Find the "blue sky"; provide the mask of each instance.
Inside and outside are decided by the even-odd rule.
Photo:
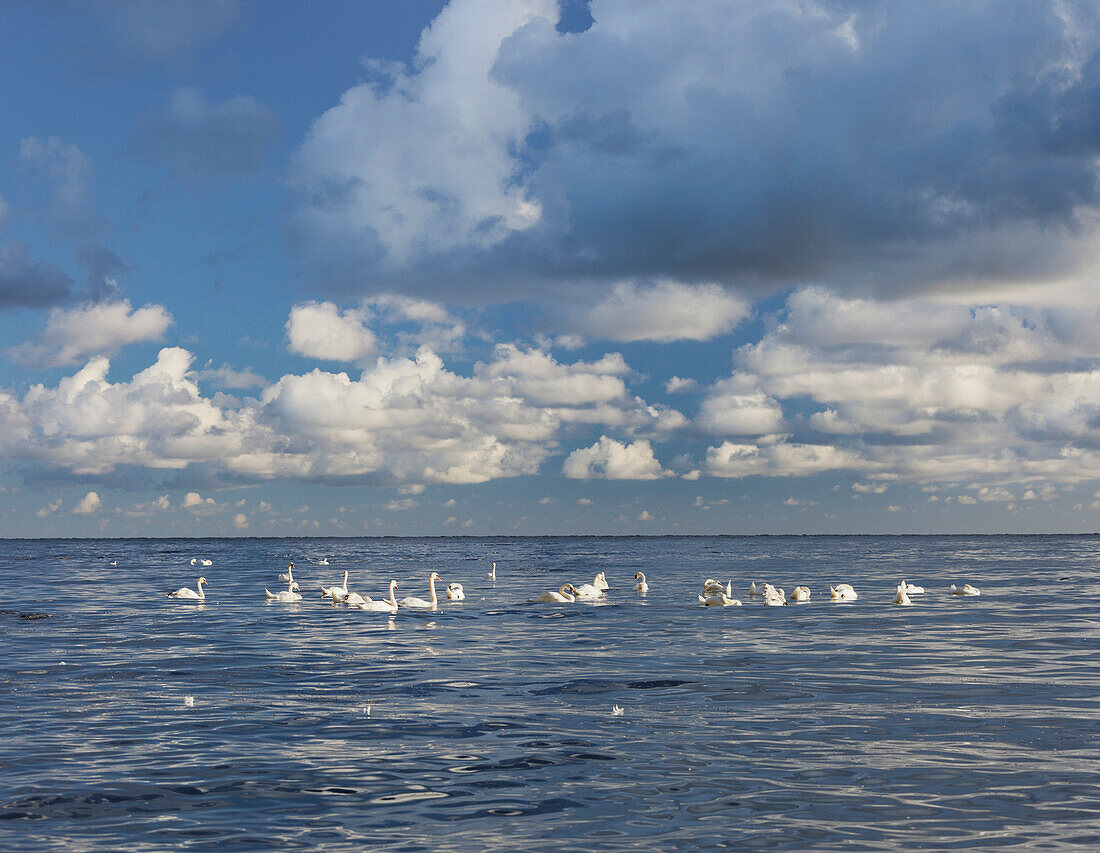
[[[0,3],[0,536],[1095,531],[1100,513],[1100,232],[1100,14],[1088,3],[699,1],[686,8],[654,0],[259,3],[226,0]]]

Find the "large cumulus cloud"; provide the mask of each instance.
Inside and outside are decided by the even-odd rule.
[[[661,278],[764,288],[816,282],[883,290],[980,288],[986,282],[1050,280],[1091,268],[1097,204],[1095,127],[1100,108],[1096,12],[1090,4],[1071,2],[847,2],[843,0],[703,0],[685,8],[657,0],[592,0],[593,25],[580,34],[558,31],[556,3],[454,0],[422,36],[417,60],[409,67],[375,67],[376,80],[347,90],[340,102],[317,120],[297,155],[294,182],[301,194],[301,234],[316,275],[328,284],[365,290],[395,287],[514,298],[517,278],[530,296],[569,284]]]
[[[622,378],[630,369],[619,355],[564,365],[544,351],[502,343],[467,376],[448,370],[440,356],[424,346],[412,357],[379,358],[356,376],[318,369],[284,376],[264,387],[259,397],[237,400],[220,395],[204,396],[192,368],[193,354],[177,347],[164,348],[153,365],[124,381],[110,381],[108,359],[100,355],[54,386],[34,385],[21,397],[0,392],[0,457],[18,464],[48,469],[77,478],[114,476],[122,469],[161,472],[158,483],[175,471],[181,484],[187,471],[201,471],[209,484],[285,480],[375,484],[476,483],[534,473],[573,431],[597,426],[635,437],[648,448],[645,436],[665,435],[687,423],[674,409],[652,405],[630,394]]]
[[[702,406],[701,423],[713,433],[732,438],[708,450],[706,470],[718,476],[803,475],[828,470],[864,471],[873,477],[928,483],[958,480],[1003,483],[1032,483],[1045,479],[1068,483],[1100,478],[1100,310],[1002,305],[965,306],[917,298],[893,302],[837,296],[817,287],[794,292],[762,338],[737,350],[733,375],[711,386]],[[761,415],[774,413],[774,423]]]

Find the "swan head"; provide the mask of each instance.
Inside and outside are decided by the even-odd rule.
[[[196,583],[201,584],[210,585],[206,578],[204,577],[200,577]]]
[[[644,580],[645,578],[645,574],[639,571],[635,573],[634,579],[637,580]]]
[[[293,591],[299,591],[300,589],[300,585],[296,582],[292,582],[289,588]]]
[[[429,581],[435,580],[440,582],[442,579],[438,573],[433,571],[429,577]]]

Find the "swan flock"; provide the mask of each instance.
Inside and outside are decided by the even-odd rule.
[[[427,577],[428,598],[411,596],[396,600],[397,580],[389,579],[387,596],[378,600],[350,588],[350,570],[344,570],[340,584],[320,585],[321,597],[330,600],[333,607],[341,606],[367,612],[394,614],[403,609],[435,612],[440,609],[441,600],[449,603],[464,602],[467,596],[462,583],[452,582],[445,587],[442,599],[435,586],[444,579],[434,570]],[[570,604],[581,602],[600,603],[611,589],[605,571],[595,575],[591,583],[564,583],[556,590],[541,592],[528,599],[529,603]],[[793,587],[789,599],[783,588],[770,583],[751,580],[746,588],[750,602],[769,607],[786,605],[790,603],[809,604],[812,596],[811,588],[803,584]],[[744,607],[742,601],[734,597],[732,579],[724,583],[710,577],[702,582],[700,593],[695,596],[695,602],[704,607]],[[287,587],[274,593],[264,587],[264,602],[269,603],[297,603],[303,600],[300,583],[293,578],[294,562],[289,562],[286,571],[278,575],[278,581]],[[211,586],[206,577],[198,577],[195,590],[185,586],[165,594],[166,598],[204,603],[207,599],[204,586]],[[897,584],[891,602],[899,606],[914,606],[913,596],[926,595],[925,588],[903,579]],[[859,600],[859,595],[850,583],[837,582],[828,586],[829,602],[850,603]],[[952,583],[946,591],[953,596],[978,597],[982,592],[968,582],[960,587]],[[633,592],[644,597],[652,589],[644,573],[639,571],[634,574]],[[492,563],[492,569],[485,577],[495,584],[497,563]],[[210,560],[194,558],[191,565],[213,565]],[[328,565],[328,559],[317,561],[317,565]]]

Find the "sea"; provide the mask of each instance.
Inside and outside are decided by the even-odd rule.
[[[1100,536],[629,537],[0,540],[0,848],[7,851],[318,850],[469,851],[473,850],[1100,850]],[[395,578],[399,595],[428,596],[428,574],[464,585],[464,602],[441,601],[437,613],[402,609],[394,616],[331,605],[319,588],[339,583],[346,570],[352,591],[382,599]],[[603,571],[611,588],[597,602],[531,604],[540,592],[592,580]],[[768,608],[747,594],[752,581],[812,590],[806,602]],[[703,607],[697,598],[706,577],[728,582],[743,607]],[[290,560],[304,599],[289,605],[265,600]],[[165,598],[201,575],[209,581],[205,603]],[[891,603],[901,580],[925,587],[908,608]],[[850,582],[860,597],[850,604],[830,601],[829,585]],[[981,596],[953,596],[947,587],[968,582]],[[646,574],[648,594],[633,592],[637,571]]]

